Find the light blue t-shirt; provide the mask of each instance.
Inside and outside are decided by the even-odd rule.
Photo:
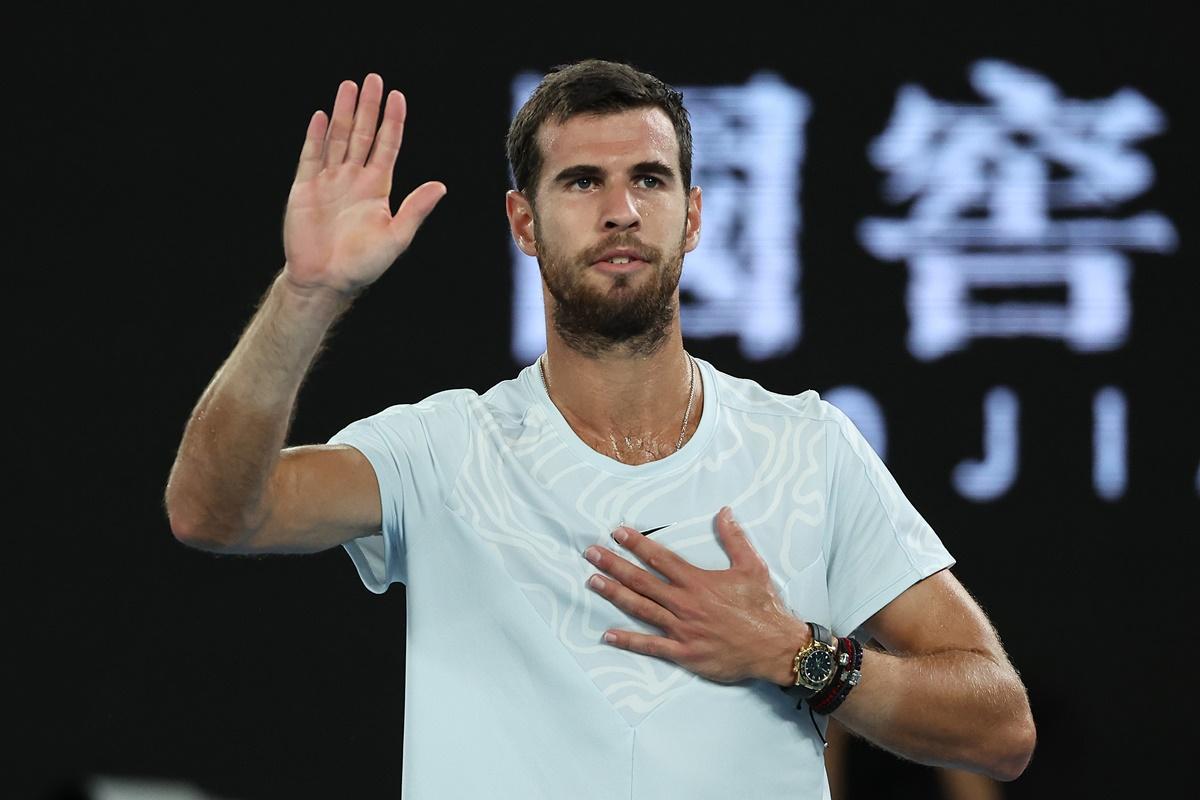
[[[793,614],[847,635],[912,584],[955,562],[846,415],[810,391],[794,396],[776,394],[697,359],[704,390],[699,429],[679,451],[647,465],[626,465],[595,451],[578,438],[546,393],[536,361],[482,395],[464,388],[439,392],[417,403],[397,405],[348,426],[329,440],[357,447],[376,471],[382,500],[383,533],[344,544],[368,590],[381,593],[398,580],[407,586],[403,796],[409,800],[453,798],[633,798],[828,798],[822,746],[806,709],[767,680],[713,683],[671,662],[602,643],[608,627],[663,635],[584,585],[598,570],[581,556],[587,545],[600,544],[643,566],[609,536],[622,523],[641,531],[666,525],[651,537],[698,567],[724,570],[731,565],[716,532],[715,514],[727,504],[770,569],[776,589]]]

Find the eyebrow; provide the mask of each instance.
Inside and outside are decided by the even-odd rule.
[[[562,169],[554,178],[552,183],[557,184],[578,179],[584,177],[604,177],[606,173],[600,166],[581,164],[572,166]],[[649,174],[668,179],[675,179],[675,171],[668,165],[659,160],[638,162],[630,168],[629,174],[634,175]]]

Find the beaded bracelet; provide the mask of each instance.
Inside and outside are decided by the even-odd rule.
[[[822,715],[829,715],[839,706],[857,683],[860,675],[857,671],[859,665],[862,661],[862,652],[857,643],[842,638],[839,643],[842,654],[839,658],[840,665],[838,672],[820,694],[816,694],[809,702],[811,709]]]
[[[832,713],[845,699],[851,690],[861,679],[861,666],[863,649],[860,643],[855,641],[850,645],[852,656],[850,665],[842,671],[838,677],[839,685],[836,691],[819,702],[817,709],[818,713],[827,714]]]
[[[828,686],[810,700],[810,710],[823,715],[828,715],[839,707],[852,689],[861,680],[862,645],[851,637],[842,637],[838,639],[839,647],[839,671]],[[842,658],[843,652],[848,658]]]

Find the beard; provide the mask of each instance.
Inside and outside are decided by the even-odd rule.
[[[537,260],[542,277],[555,302],[551,317],[555,330],[567,345],[585,356],[596,357],[616,351],[629,355],[651,355],[662,346],[677,312],[677,291],[682,269],[686,226],[677,246],[667,253],[642,243],[631,235],[615,236],[572,257],[562,253],[543,237],[538,246]],[[648,265],[637,273],[604,273],[600,282],[588,275],[594,263],[609,249],[631,247],[644,255]]]

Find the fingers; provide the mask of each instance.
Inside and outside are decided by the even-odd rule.
[[[622,610],[657,627],[665,632],[670,633],[677,619],[675,615],[658,603],[651,600],[640,593],[640,589],[629,589],[617,581],[607,579],[599,575],[592,575],[587,582],[588,588],[605,598]]]
[[[667,578],[671,583],[684,584],[695,569],[692,565],[669,549],[634,530],[623,527],[613,532],[613,538],[636,556],[645,564]]]
[[[309,179],[319,173],[322,167],[322,154],[327,124],[327,119],[323,111],[316,111],[310,119],[308,126],[297,169],[296,181],[301,181]]]
[[[353,115],[358,88],[354,81],[346,80],[339,85],[331,118],[324,152],[323,165],[327,167],[341,164],[345,158],[349,143],[349,138],[353,123]]]
[[[345,161],[362,166],[365,162],[375,138],[379,107],[383,86],[382,78],[377,73],[370,73],[365,78],[359,98],[349,139],[348,150]]]
[[[738,567],[746,565],[765,566],[765,563],[758,554],[741,524],[734,519],[732,509],[728,506],[724,506],[717,516],[717,528],[727,554],[733,567]]]
[[[620,630],[610,630],[605,633],[605,640],[616,647],[682,664],[687,660],[687,652],[683,645],[670,639],[644,634]],[[608,641],[611,633],[612,639]]]
[[[388,95],[384,111],[384,117],[375,141],[375,146],[370,156],[369,166],[385,170],[391,174],[402,142],[406,115],[406,98],[400,91],[392,90]]]
[[[313,177],[324,168],[347,162],[362,165],[369,159],[372,165],[392,171],[402,141],[406,110],[406,98],[398,90],[392,90],[388,95],[383,124],[377,133],[376,129],[383,90],[383,78],[375,72],[366,76],[360,93],[357,84],[347,79],[339,85],[332,114],[328,119],[322,111],[317,111],[310,120],[296,175],[298,181]]]
[[[583,555],[598,568],[608,573],[613,578],[604,585],[617,583],[656,603],[660,607],[673,611],[679,608],[682,591],[672,582],[668,582],[644,570],[605,548],[592,546]],[[646,556],[639,554],[639,558],[646,562]]]
[[[409,194],[401,204],[394,217],[391,226],[397,240],[405,247],[411,242],[419,226],[447,192],[445,185],[439,182],[432,181],[423,184]]]

